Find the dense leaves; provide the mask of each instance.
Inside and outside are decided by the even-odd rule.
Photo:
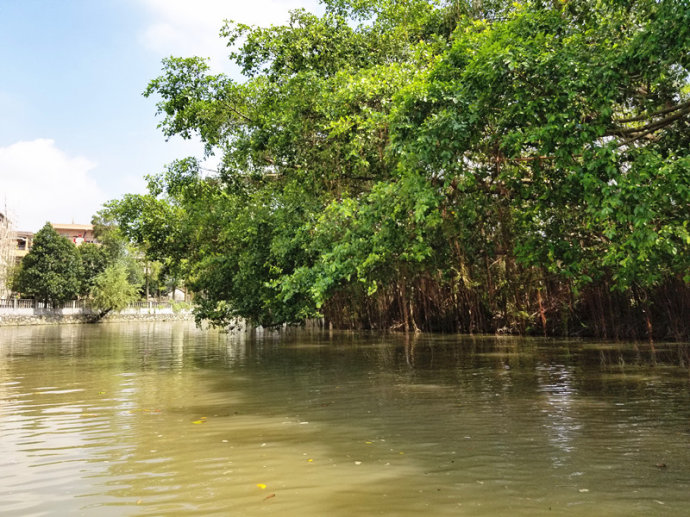
[[[222,32],[229,44],[231,57],[247,77],[242,83],[211,73],[202,58],[165,59],[163,74],[151,82],[144,95],[157,97],[165,135],[200,136],[208,153],[221,157],[218,172],[203,171],[195,159],[180,160],[150,182],[149,194],[112,202],[106,210],[130,239],[144,246],[150,258],[162,261],[195,291],[199,317],[225,324],[238,315],[268,326],[322,316],[336,326],[471,331],[528,331],[614,335],[688,335],[688,327],[679,315],[688,310],[690,273],[690,9],[684,0],[487,2],[362,0],[327,0],[323,17],[296,10],[286,26],[260,28],[227,22]]]
[[[31,251],[24,258],[13,289],[19,292],[24,296],[38,299],[56,306],[68,300],[76,298],[80,290],[80,279],[82,275],[81,261],[77,249],[73,243],[58,234],[50,224],[47,224],[36,233]]]
[[[78,298],[96,298],[95,306],[104,310],[119,310],[139,296],[140,274],[141,269],[137,261],[122,252],[125,242],[120,239],[121,245],[114,245],[113,235],[108,236],[101,229],[100,234],[105,237],[105,245],[85,243],[77,247],[69,240],[58,234],[49,222],[34,237],[32,249],[21,262],[13,288],[23,296],[38,299],[57,307],[62,303]]]
[[[120,311],[126,308],[132,302],[138,299],[139,295],[137,287],[131,284],[128,279],[128,272],[125,265],[121,262],[108,266],[105,270],[95,277],[91,291],[94,307],[104,314],[111,311]]]
[[[96,277],[104,271],[108,265],[109,261],[107,250],[99,245],[92,243],[85,243],[76,248],[78,253],[81,265],[80,286],[79,294],[82,296],[87,296],[93,288]]]

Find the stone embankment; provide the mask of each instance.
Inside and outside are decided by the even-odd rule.
[[[192,320],[193,316],[190,310],[168,302],[138,302],[130,305],[127,309],[117,312],[111,312],[99,319],[99,312],[78,301],[68,302],[59,308],[46,307],[43,303],[32,300],[0,300],[0,326],[29,325],[74,324],[102,322]]]

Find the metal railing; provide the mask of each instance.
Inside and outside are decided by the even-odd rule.
[[[172,307],[172,302],[148,301],[141,301],[139,302],[134,302],[129,304],[127,308],[140,309],[166,309]]]
[[[12,298],[4,299],[0,298],[0,309],[91,309],[92,305],[90,300],[71,300],[55,306],[50,303],[46,304],[43,300],[27,299],[20,299]],[[163,301],[142,301],[129,304],[127,309],[168,309],[172,307],[172,303]]]

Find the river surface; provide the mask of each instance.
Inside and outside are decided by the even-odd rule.
[[[532,516],[537,515],[685,516],[690,514],[690,348],[684,344],[634,344],[439,335],[415,336],[297,331],[234,335],[196,329],[188,323],[111,324],[0,328],[0,515],[236,515],[327,516],[380,515]]]

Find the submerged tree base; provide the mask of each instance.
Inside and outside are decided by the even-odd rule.
[[[576,295],[566,286],[553,282],[546,287],[521,293],[512,300],[524,300],[519,307],[506,303],[504,298],[491,299],[487,290],[464,290],[451,286],[444,287],[427,279],[413,289],[413,296],[404,303],[396,290],[383,290],[372,297],[363,292],[349,292],[333,298],[324,307],[323,312],[326,325],[337,329],[360,330],[386,330],[467,333],[499,333],[527,335],[594,337],[607,339],[662,340],[690,340],[690,287],[681,280],[670,282],[652,291],[612,291],[607,284],[588,287]]]

